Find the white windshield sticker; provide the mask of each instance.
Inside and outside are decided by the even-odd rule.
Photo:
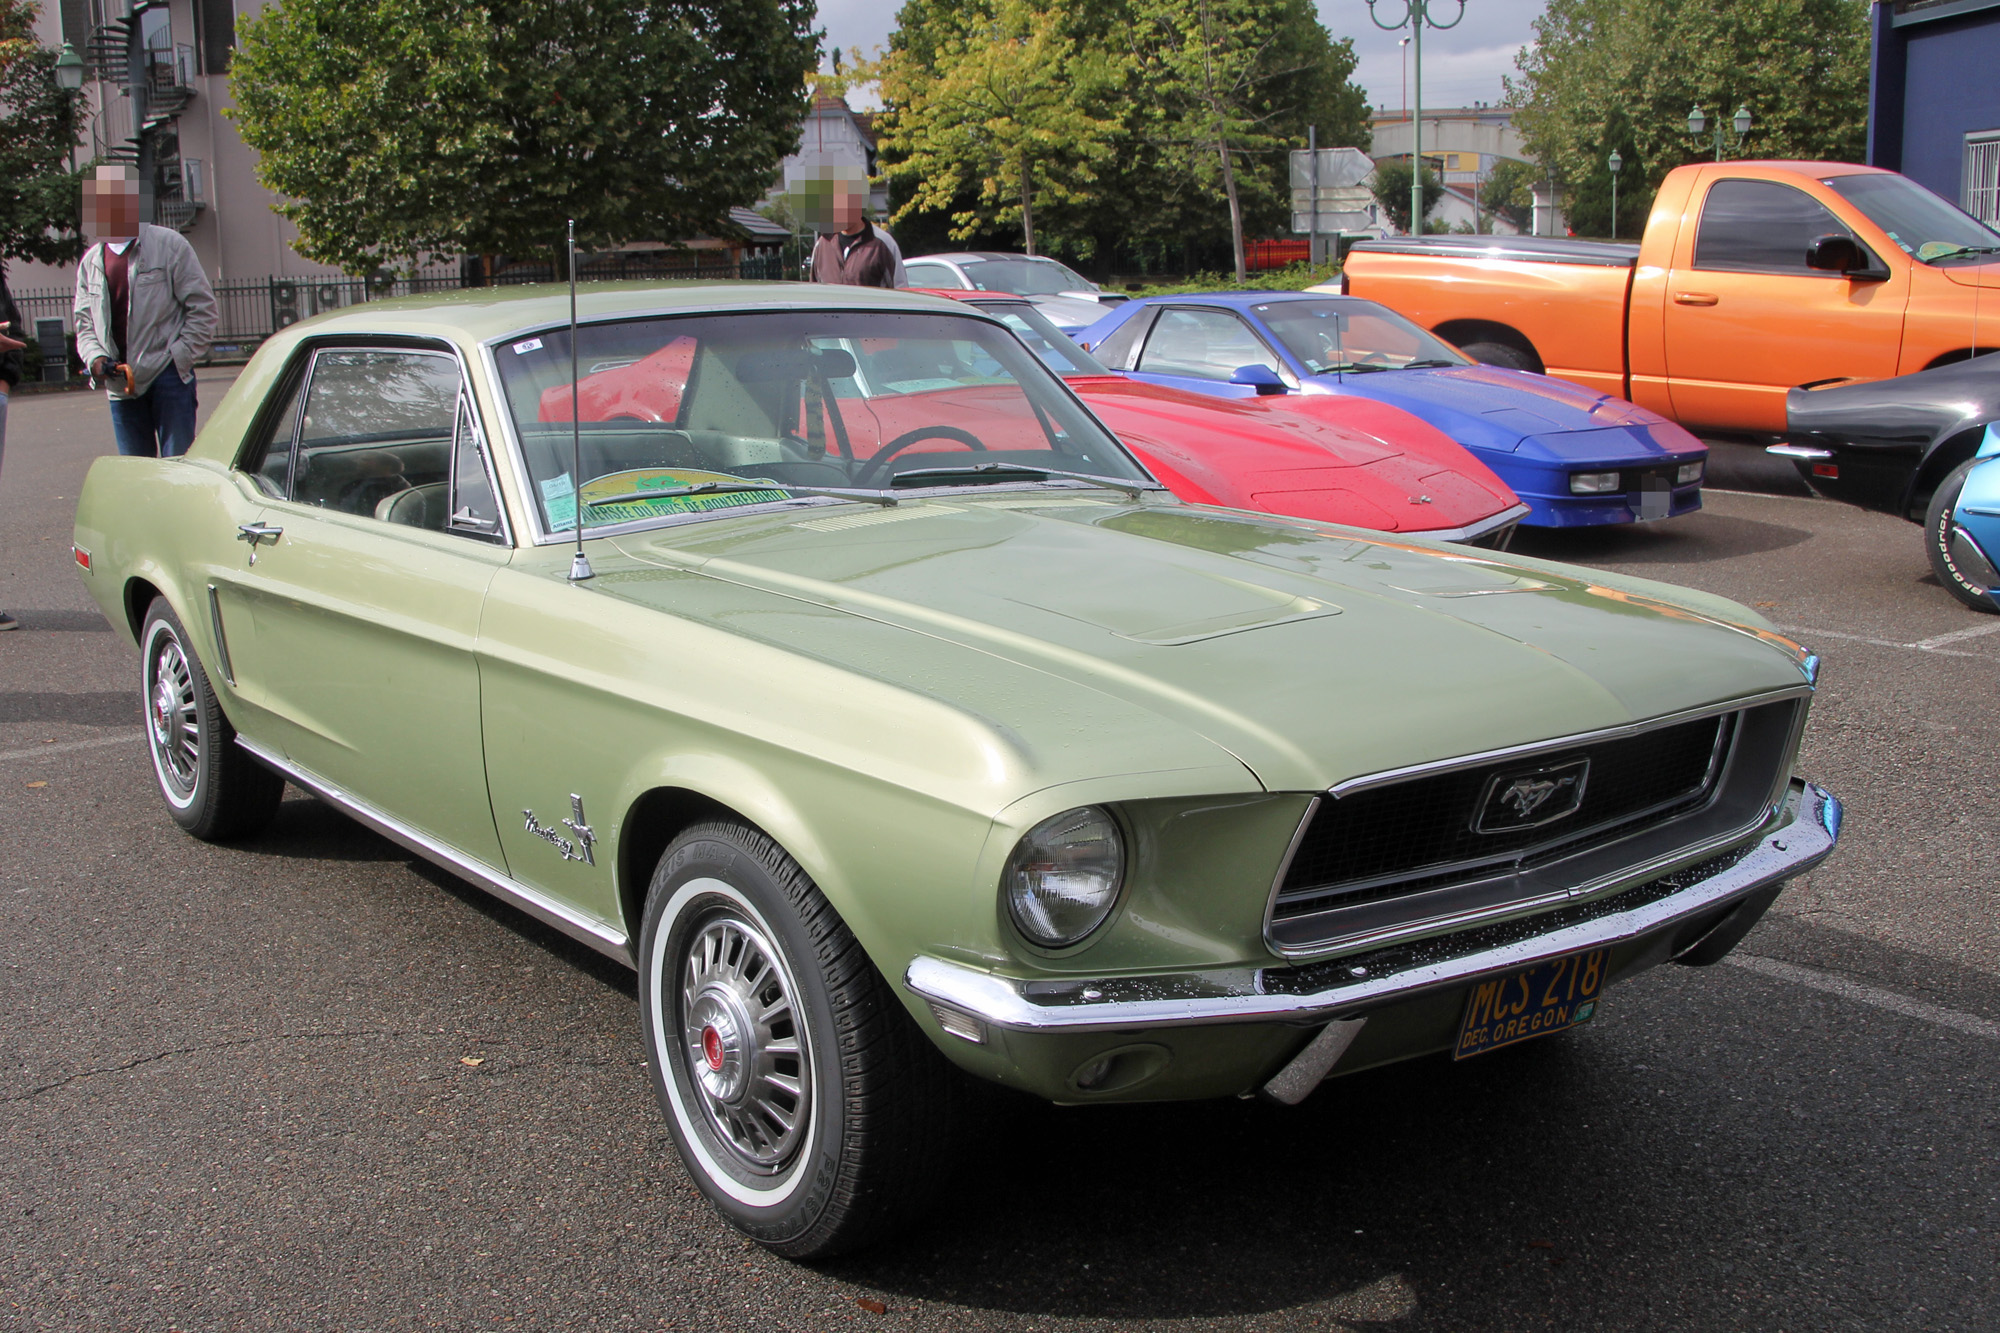
[[[517,355],[521,355],[541,349],[543,345],[542,340],[538,338],[532,338],[512,345],[512,351]]]
[[[540,483],[548,522],[551,531],[573,527],[576,519],[575,487],[569,474],[565,473]]]

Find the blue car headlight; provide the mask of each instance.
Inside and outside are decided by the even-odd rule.
[[[1569,488],[1572,494],[1582,495],[1614,493],[1620,490],[1620,474],[1615,471],[1606,472],[1572,473],[1569,479]]]

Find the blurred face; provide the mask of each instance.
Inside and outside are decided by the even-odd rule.
[[[839,231],[852,233],[861,229],[864,217],[865,189],[849,183],[842,183],[848,185],[835,198],[835,221]]]
[[[140,195],[137,180],[120,176],[101,175],[82,184],[82,226],[86,238],[93,242],[128,239],[137,236],[140,219]]]
[[[816,232],[838,231],[851,233],[861,229],[868,192],[868,182],[858,167],[850,163],[834,162],[811,162],[801,166],[787,181],[788,200],[795,217],[806,227]]]

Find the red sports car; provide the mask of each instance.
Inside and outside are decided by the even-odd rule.
[[[1003,320],[1176,495],[1189,501],[1491,546],[1503,546],[1527,508],[1499,478],[1443,433],[1401,410],[1364,400],[1328,396],[1225,399],[1130,380],[1107,372],[1059,331],[1025,298],[986,293],[931,292],[972,304]],[[892,340],[860,339],[842,349],[852,358],[852,372],[828,381],[831,404],[798,397],[798,436],[810,448],[864,462],[851,484],[871,485],[871,467],[904,452],[1046,449],[1040,425],[986,401],[999,390],[979,384],[979,367],[910,364],[911,349]],[[577,390],[584,421],[635,420],[672,424],[678,420],[682,386],[697,372],[692,339],[681,339],[633,361],[590,365]],[[544,393],[538,413],[542,421],[568,421],[572,391],[566,383]]]

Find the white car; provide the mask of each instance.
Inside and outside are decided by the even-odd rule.
[[[966,252],[923,256],[905,261],[908,288],[996,292],[1024,296],[1033,301],[1063,333],[1069,334],[1101,319],[1108,307],[1128,299],[1121,293],[1108,293],[1059,262],[1049,258],[999,252]]]

